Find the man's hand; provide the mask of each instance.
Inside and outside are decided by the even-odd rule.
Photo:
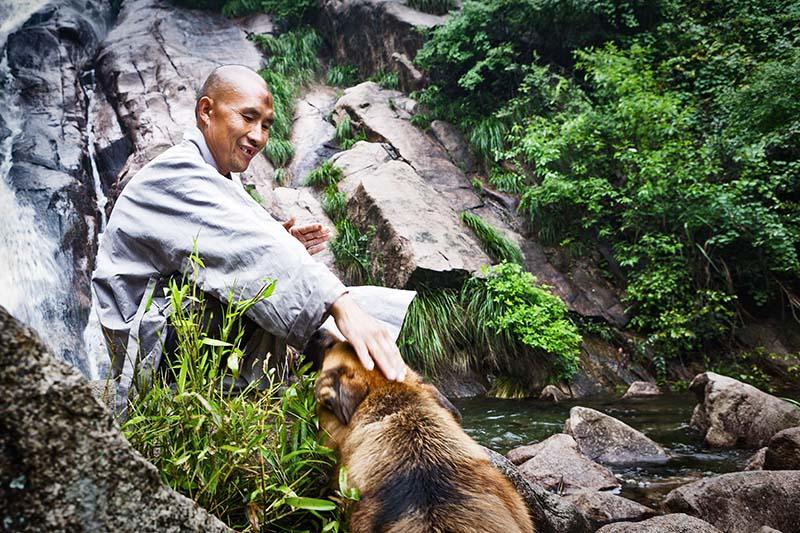
[[[313,255],[323,250],[325,246],[325,242],[330,238],[330,232],[319,223],[299,226],[296,226],[294,216],[282,224],[284,228],[294,237],[304,245],[310,255]]]
[[[362,365],[368,370],[372,370],[376,363],[385,376],[392,381],[402,381],[405,377],[406,367],[398,348],[385,327],[379,322],[360,308],[349,294],[343,294],[331,307],[331,312],[337,327],[354,348]]]

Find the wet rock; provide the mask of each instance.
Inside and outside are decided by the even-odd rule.
[[[717,447],[731,447],[735,446],[754,447],[765,446],[773,435],[784,429],[800,425],[800,408],[734,379],[711,372],[706,372],[696,376],[690,385],[690,389],[695,395],[700,403],[695,407],[690,424],[705,434],[705,441],[708,446]]]
[[[383,282],[389,287],[459,287],[469,274],[479,271],[481,266],[489,264],[490,260],[461,224],[457,214],[444,203],[425,181],[406,162],[390,161],[378,167],[373,173],[363,176],[348,202],[348,216],[363,232],[374,226],[375,237],[371,239],[369,248],[374,276],[383,278]]]
[[[555,403],[571,398],[571,396],[554,385],[548,385],[542,389],[539,397],[540,399],[549,400]]]
[[[15,204],[30,213],[31,221],[13,220],[17,224],[31,224],[36,227],[23,229],[25,242],[6,244],[37,247],[35,251],[24,248],[22,262],[40,254],[35,266],[53,263],[53,271],[46,274],[48,279],[33,289],[45,294],[26,295],[33,307],[28,317],[44,317],[39,324],[48,329],[48,339],[62,358],[71,362],[88,374],[88,366],[82,355],[83,346],[79,335],[73,335],[85,327],[90,305],[89,282],[96,245],[98,221],[88,156],[86,126],[88,99],[81,82],[82,75],[88,69],[110,22],[111,8],[109,4],[82,0],[54,0],[44,3],[4,42],[8,69],[12,76],[0,97],[5,130],[19,130],[14,138],[7,176],[3,176],[14,189]],[[14,296],[4,294],[4,303],[14,303]],[[7,248],[8,253],[17,254],[13,248]],[[42,250],[52,244],[52,250]],[[20,272],[24,279],[28,272]]]
[[[245,34],[233,21],[211,12],[179,8],[163,0],[127,0],[123,5],[116,25],[103,42],[97,60],[98,75],[108,99],[120,120],[122,132],[128,138],[133,149],[117,179],[117,193],[141,167],[166,149],[182,140],[183,132],[195,123],[194,108],[197,92],[205,79],[215,67],[224,64],[240,64],[256,69],[262,65],[262,56]],[[260,153],[253,160],[249,170],[241,175],[244,182],[265,184],[264,190],[271,188],[272,167]]]
[[[399,79],[399,84],[401,88],[406,91],[414,91],[422,89],[426,83],[426,78],[416,67],[406,54],[394,52],[390,57],[394,63],[394,70],[398,73]]]
[[[468,398],[480,396],[484,396],[487,392],[486,379],[482,374],[475,372],[469,371],[465,373],[457,372],[448,372],[432,377],[431,380],[440,392],[449,398]]]
[[[494,466],[508,477],[525,500],[530,512],[537,533],[588,533],[592,529],[586,517],[573,505],[565,499],[546,491],[545,489],[527,479],[514,464],[496,452],[487,448],[484,448]]]
[[[611,493],[602,491],[583,491],[578,493],[567,495],[563,497],[578,508],[596,527],[613,522],[626,521],[639,521],[657,515],[656,511],[638,503]]]
[[[636,398],[657,396],[663,394],[655,382],[637,381],[632,383],[622,398],[624,399],[629,398]]]
[[[328,159],[336,152],[334,140],[335,127],[325,118],[330,114],[337,99],[336,90],[330,87],[316,85],[308,88],[298,99],[295,105],[295,111],[290,140],[294,149],[294,154],[287,168],[292,178],[292,186],[296,187],[305,184],[308,174],[323,162]]]
[[[53,358],[33,331],[23,326],[0,306],[0,386],[4,400],[0,405],[0,506],[4,530],[23,532],[56,531],[186,531],[221,532],[230,530],[217,519],[188,499],[163,485],[157,470],[130,447],[104,406],[93,397],[88,382],[71,367]]]
[[[634,523],[624,522],[607,525],[597,530],[597,533],[722,533],[721,531],[710,524],[694,517],[679,513],[655,517],[641,522]]]
[[[800,470],[800,426],[777,432],[770,440],[766,451],[763,465],[764,469],[773,470]]]
[[[619,483],[610,470],[594,462],[581,453],[576,442],[570,435],[562,434],[556,434],[537,444],[529,447],[524,451],[532,456],[518,467],[520,472],[529,480],[540,485],[549,490],[560,491],[567,494],[576,492],[586,489],[601,490],[619,487]]]
[[[452,162],[464,172],[469,173],[474,169],[475,161],[469,149],[468,143],[462,134],[455,126],[448,122],[440,120],[435,120],[430,123],[431,132],[435,139],[442,145]]]
[[[765,525],[785,532],[796,531],[800,517],[800,471],[750,471],[725,474],[703,479],[678,488],[669,494],[663,504],[664,508],[670,512],[680,512],[699,517],[728,533],[749,533]]]
[[[296,189],[281,187],[274,189],[275,206],[272,213],[280,220],[284,221],[294,217],[297,225],[321,223],[333,233],[333,224],[329,221],[317,199],[308,187],[304,187]],[[333,255],[328,246],[324,250],[314,255],[314,258],[321,262],[334,272],[337,272]]]
[[[758,450],[748,461],[745,467],[745,471],[758,470],[763,470],[766,454],[768,447],[763,447]]]
[[[593,460],[606,464],[620,464],[650,462],[665,462],[668,458],[668,454],[663,448],[640,432],[620,421],[593,409],[577,406],[570,409],[570,417],[565,424],[564,432],[574,437],[582,453]]]
[[[513,464],[518,466],[535,456],[539,449],[538,445],[535,444],[529,445],[520,446],[509,451],[505,457]]]
[[[316,25],[331,44],[336,61],[341,64],[351,64],[357,66],[363,78],[382,71],[393,71],[392,55],[396,53],[403,54],[408,57],[414,57],[425,41],[424,30],[442,24],[447,20],[447,16],[436,16],[416,11],[403,3],[383,0],[324,0],[319,18]],[[402,85],[403,90],[414,90],[413,86]]]

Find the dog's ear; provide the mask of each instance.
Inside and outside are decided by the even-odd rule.
[[[339,339],[333,334],[325,328],[318,328],[311,336],[301,351],[306,357],[306,361],[312,363],[311,371],[318,371],[322,368],[322,364],[325,354]]]
[[[462,418],[460,411],[433,385],[426,382],[423,387],[429,390],[438,404],[450,413],[458,424],[461,424]]]
[[[358,407],[364,400],[369,392],[369,386],[358,373],[347,372],[347,368],[339,367],[324,372],[319,378],[316,391],[317,395],[317,401],[325,408],[331,411],[343,425],[348,425]]]

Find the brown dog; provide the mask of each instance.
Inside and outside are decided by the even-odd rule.
[[[319,348],[323,354],[321,371],[316,388],[321,427],[330,437],[331,444],[338,452],[341,466],[347,467],[349,485],[359,488],[361,499],[351,516],[351,532],[443,533],[474,532],[498,533],[535,532],[525,504],[510,482],[491,465],[484,451],[461,429],[459,413],[436,388],[423,382],[410,368],[403,383],[389,382],[378,370],[366,371],[349,344],[328,337]]]

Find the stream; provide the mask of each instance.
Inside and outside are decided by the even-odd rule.
[[[692,393],[668,393],[658,397],[638,399],[592,398],[554,403],[542,400],[503,400],[486,397],[456,400],[454,404],[462,412],[464,429],[476,441],[503,454],[516,447],[541,441],[556,433],[563,432],[564,423],[569,417],[570,408],[578,405],[595,409],[620,420],[640,431],[666,448],[673,456],[668,462],[661,464],[614,466],[609,467],[622,485],[619,495],[651,507],[657,508],[668,492],[679,486],[706,476],[743,470],[755,450],[737,449],[709,449],[704,446],[702,436],[688,426],[696,400]]]

